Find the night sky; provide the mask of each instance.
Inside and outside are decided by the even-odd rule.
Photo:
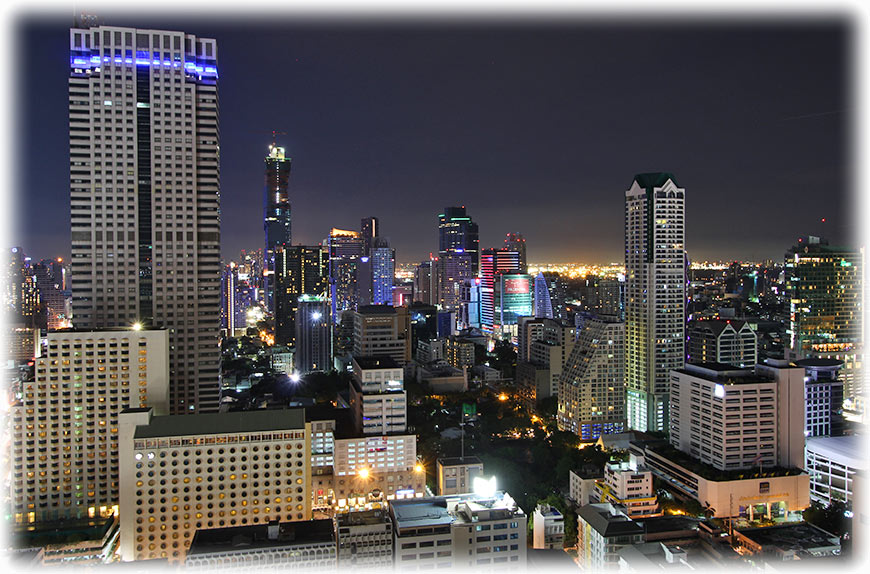
[[[840,243],[851,238],[850,211],[850,26],[848,22],[736,24],[714,27],[709,21],[670,27],[623,22],[583,22],[579,16],[562,23],[452,23],[300,21],[288,14],[269,24],[226,17],[211,22],[195,15],[163,19],[102,15],[104,24],[175,29],[218,40],[221,122],[222,246],[226,259],[263,244],[262,208],[263,162],[273,129],[289,133],[277,139],[293,159],[291,186],[293,243],[318,243],[332,227],[359,229],[361,217],[376,215],[402,261],[419,261],[437,248],[437,214],[446,205],[464,205],[480,227],[481,247],[499,246],[508,231],[525,234],[530,262],[622,262],[624,192],[638,171],[671,171],[686,190],[687,247],[691,260],[781,258],[799,235],[820,234]],[[17,173],[19,228],[14,242],[35,258],[69,254],[69,212],[67,98],[69,16],[52,21],[20,21],[16,43],[20,78]]]

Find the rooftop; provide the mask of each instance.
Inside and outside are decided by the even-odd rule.
[[[305,416],[304,409],[282,409],[280,410],[262,410],[216,413],[158,416],[151,417],[150,424],[136,427],[134,438],[149,438],[179,436],[191,436],[213,434],[231,434],[249,432],[305,429]]]
[[[381,369],[398,369],[402,368],[394,359],[388,356],[375,357],[373,356],[353,356],[353,360],[362,370]]]
[[[651,173],[642,173],[635,175],[634,179],[640,187],[647,189],[651,189],[655,187],[663,187],[667,181],[670,180],[678,187],[679,187],[674,175],[668,172],[653,172]]]
[[[809,523],[799,523],[795,524],[746,529],[740,529],[738,533],[763,546],[771,546],[786,550],[792,550],[799,554],[809,554],[820,549],[840,546],[839,538]]]
[[[806,439],[806,450],[811,451],[845,464],[852,468],[864,470],[869,468],[867,453],[867,442],[864,436],[858,435],[848,435],[833,437],[810,437]]]
[[[472,464],[482,464],[481,459],[476,456],[466,456],[464,457],[449,457],[441,458],[437,459],[437,463],[443,466],[458,466]]]
[[[277,524],[278,530],[274,538],[269,537],[269,524],[263,524],[222,528],[197,530],[191,543],[188,555],[207,554],[219,552],[261,549],[265,548],[334,542],[334,532],[332,520],[323,519],[300,522],[288,522]]]
[[[365,305],[363,306],[359,306],[356,313],[363,315],[383,315],[388,314],[392,315],[397,313],[393,306],[385,305]]]
[[[717,482],[750,479],[801,475],[803,471],[797,468],[771,467],[763,467],[760,473],[758,467],[729,470],[720,470],[710,465],[704,463],[677,449],[668,443],[663,441],[641,445],[641,449],[654,453],[690,471],[707,480]]]
[[[604,537],[611,537],[631,535],[644,533],[642,526],[631,520],[628,516],[621,512],[614,514],[615,508],[609,504],[590,504],[581,507],[577,510],[578,518],[583,520]]]

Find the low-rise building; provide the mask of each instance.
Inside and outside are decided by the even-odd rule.
[[[298,522],[261,524],[201,530],[195,533],[185,561],[185,569],[201,572],[247,569],[254,570],[270,569],[317,572],[324,571],[334,571],[336,566],[336,543],[332,520],[323,519]]]
[[[633,519],[661,515],[653,487],[652,472],[638,464],[637,457],[630,455],[630,460],[625,462],[610,462],[605,465],[603,479],[597,482],[595,489],[601,503],[606,502],[623,507],[628,516]]]
[[[580,470],[571,470],[569,473],[569,496],[572,501],[579,506],[583,506],[592,503],[601,502],[595,499],[596,482],[603,479],[603,470],[598,470],[591,472]]]
[[[473,568],[477,570],[510,570],[525,569],[526,557],[527,517],[506,492],[496,492],[491,494],[474,494],[395,501],[390,504],[390,513],[393,521],[396,568],[400,570],[420,570],[432,568]]]
[[[475,363],[475,344],[467,340],[455,337],[451,337],[447,340],[446,357],[447,361],[454,367],[460,369],[471,369]]]
[[[853,489],[852,482],[856,472],[869,469],[866,439],[860,435],[834,437],[809,437],[806,442],[806,455],[805,469],[810,477],[810,499],[826,506],[836,501],[841,501],[851,506]]]
[[[450,457],[436,459],[436,482],[439,495],[451,495],[471,492],[474,478],[483,475],[483,463],[477,456],[467,456],[463,457]]]
[[[90,566],[108,563],[112,561],[119,542],[119,523],[117,515],[106,517],[97,517],[89,519],[68,519],[53,521],[45,521],[25,526],[16,526],[10,533],[10,540],[15,552],[21,553],[26,550],[37,551],[34,557],[39,557],[39,565],[48,566]]]
[[[416,377],[423,383],[428,385],[432,393],[438,394],[464,392],[468,390],[467,372],[463,369],[458,369],[450,365],[447,361],[441,359],[422,365],[416,365]]]
[[[839,555],[841,547],[839,538],[809,523],[799,523],[795,524],[736,530],[734,534],[737,548],[742,554],[757,556],[767,562],[778,562]]]
[[[338,563],[341,568],[383,570],[393,568],[393,525],[387,510],[379,504],[373,504],[361,510],[338,509],[334,517],[338,557]]]
[[[610,503],[586,505],[578,509],[578,536],[577,557],[580,567],[587,571],[596,572],[604,570],[615,570],[619,568],[619,551],[624,547],[642,543],[644,539],[643,528]]]
[[[621,548],[618,553],[618,566],[620,571],[632,573],[641,572],[645,573],[659,569],[676,570],[695,570],[690,561],[686,549],[677,544],[667,544],[660,542],[647,542]]]
[[[557,509],[547,504],[540,504],[536,507],[533,517],[533,548],[538,549],[562,549],[564,541],[564,517]]]

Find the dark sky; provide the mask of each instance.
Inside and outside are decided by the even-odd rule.
[[[170,20],[124,15],[102,17],[105,24],[176,29],[219,40],[221,123],[222,239],[224,257],[262,245],[262,171],[272,129],[289,132],[278,139],[293,159],[291,186],[294,242],[317,243],[334,227],[358,229],[361,217],[376,215],[402,261],[420,260],[437,247],[437,215],[444,206],[464,204],[480,226],[482,247],[499,245],[508,231],[525,234],[530,262],[622,261],[624,192],[638,171],[672,171],[687,192],[687,248],[692,260],[780,258],[799,235],[821,234],[842,242],[851,238],[849,175],[851,28],[848,22],[712,24],[708,21],[669,27],[617,21],[584,23],[578,15],[562,23],[453,23],[301,21],[286,15],[270,23],[179,15]],[[19,22],[16,44],[20,76],[18,190],[21,225],[16,242],[35,258],[69,254],[67,98],[69,18],[42,20]]]

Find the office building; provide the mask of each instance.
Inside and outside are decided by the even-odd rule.
[[[364,241],[364,254],[369,255],[374,245],[374,239],[380,236],[380,229],[378,217],[361,218],[361,235]]]
[[[398,365],[403,366],[411,361],[411,337],[410,316],[407,308],[396,308],[386,305],[361,306],[353,315],[353,356],[383,357],[388,356],[394,359]]]
[[[860,371],[863,352],[861,315],[862,303],[863,250],[832,246],[824,239],[810,236],[802,239],[786,253],[785,268],[787,293],[790,301],[787,345],[793,358],[820,358],[841,360],[845,363],[841,373],[846,398],[864,391]]]
[[[476,456],[466,456],[462,457],[449,457],[436,459],[436,481],[438,494],[442,496],[468,493],[472,491],[474,478],[483,476],[483,462]]]
[[[535,279],[534,286],[534,316],[537,318],[554,318],[550,292],[547,281],[542,272],[539,272]]]
[[[557,509],[547,504],[538,504],[533,515],[533,548],[537,549],[558,550],[562,549],[564,541],[564,517]]]
[[[582,506],[577,511],[578,548],[577,560],[583,570],[595,572],[618,569],[619,551],[624,548],[644,542],[644,528],[629,518],[625,513],[608,503],[598,503]]]
[[[432,288],[433,277],[437,277],[437,273],[433,274],[433,265],[434,261],[423,261],[415,268],[413,301],[422,303],[428,305],[433,305],[432,294],[437,293],[437,289]]]
[[[394,526],[395,563],[398,570],[423,570],[433,568],[491,569],[525,570],[526,562],[527,516],[508,493],[498,491],[484,494],[465,494],[408,500],[391,501],[389,512]]]
[[[267,524],[273,521],[305,521],[311,519],[310,477],[311,448],[310,429],[302,409],[249,411],[178,416],[154,416],[153,408],[126,409],[119,416],[120,473],[120,556],[123,561],[165,558],[171,563],[182,563],[197,531],[236,526]],[[151,477],[156,471],[161,477]]]
[[[21,247],[14,247],[8,252],[9,256],[7,271],[7,307],[9,311],[8,320],[14,323],[22,323],[26,327],[40,328],[38,319],[40,304],[40,299],[34,267],[30,263],[31,259],[25,255]],[[47,325],[40,325],[44,330]]]
[[[16,363],[24,363],[32,360],[39,354],[41,330],[30,327],[26,327],[22,324],[8,325],[6,334],[7,350],[7,361],[13,361]]]
[[[388,239],[381,237],[375,237],[370,251],[372,295],[370,304],[379,305],[393,305],[393,288],[395,272],[395,249],[391,248]]]
[[[403,369],[390,356],[378,357],[353,356],[353,376],[350,386],[350,406],[356,432],[361,435],[384,435],[404,432],[407,427],[407,394],[404,389],[403,380]]]
[[[672,372],[671,394],[670,441],[673,447],[719,470],[743,469],[761,465],[770,467],[799,468],[803,465],[805,418],[805,403],[804,370],[787,362],[768,359],[766,364],[760,364],[751,369],[742,369],[717,363],[691,364]]]
[[[526,249],[526,241],[522,234],[516,233],[507,233],[504,243],[504,249],[510,251],[518,253],[519,265],[518,272],[525,275],[528,271]]]
[[[603,503],[609,503],[621,507],[629,518],[634,519],[662,515],[658,507],[657,498],[653,485],[653,477],[652,472],[639,463],[636,456],[630,456],[629,461],[621,462],[610,462],[605,465],[603,478],[595,484],[596,498]]]
[[[285,345],[296,345],[296,317],[298,312],[300,295],[320,297],[326,296],[328,288],[328,270],[329,260],[326,250],[320,246],[276,246],[274,257],[274,279],[275,343]]]
[[[855,474],[870,469],[867,453],[865,437],[860,435],[834,437],[811,437],[806,440],[805,462],[803,467],[810,476],[810,499],[825,506],[837,501],[843,502],[851,507],[853,500],[853,482]]]
[[[327,372],[333,368],[332,335],[330,327],[330,315],[329,300],[325,296],[307,295],[298,295],[295,322],[296,341],[295,362],[297,372],[301,374],[317,371]]]
[[[587,321],[578,334],[577,341],[567,359],[559,381],[557,419],[560,430],[572,432],[584,439],[595,439],[602,435],[620,433],[626,429],[624,366],[625,324],[612,318],[604,317]]]
[[[285,148],[277,146],[274,139],[265,160],[265,168],[263,194],[264,226],[265,237],[263,274],[265,281],[265,299],[267,309],[276,314],[273,297],[275,288],[274,277],[276,270],[275,257],[277,248],[292,245],[291,222],[291,204],[289,194],[289,183],[291,168],[291,158],[285,156]]]
[[[493,301],[494,308],[493,325],[493,333],[503,338],[517,339],[518,321],[520,317],[533,315],[532,300],[532,278],[528,275],[503,273],[498,276]]]
[[[511,251],[506,248],[498,249],[491,248],[482,250],[480,257],[480,318],[481,330],[493,334],[499,309],[495,304],[496,292],[500,287],[500,276],[505,273],[520,274],[520,253],[516,251]],[[532,313],[525,313],[526,316]]]
[[[360,232],[333,228],[323,243],[328,246],[330,296],[332,303],[332,320],[336,324],[341,313],[346,310],[353,310],[358,307],[360,294],[358,282],[360,259],[368,256],[365,250],[365,241]]]
[[[71,327],[70,314],[67,299],[64,293],[64,273],[61,257],[54,260],[43,260],[33,266],[33,275],[39,297],[40,313],[45,315],[45,328],[50,331]]]
[[[386,508],[379,506],[362,510],[337,509],[334,518],[337,546],[338,563],[340,567],[354,570],[376,570],[381,571],[393,568],[393,526]]]
[[[747,321],[726,319],[728,320],[698,320],[689,322],[688,329],[688,351],[687,362],[698,363],[720,363],[744,367],[750,367],[756,364],[758,343],[756,333]]]
[[[69,87],[72,281],[74,326],[94,330],[138,324],[170,331],[170,409],[175,414],[217,411],[219,398],[220,263],[218,81],[216,41],[180,32],[101,26],[71,29]]]
[[[125,408],[152,407],[156,412],[167,413],[169,406],[169,337],[165,330],[116,329],[99,331],[81,331],[67,330],[49,333],[44,353],[36,358],[34,380],[21,383],[22,399],[12,409],[11,509],[16,524],[68,519],[81,519],[112,516],[119,503],[119,430],[118,413]]]
[[[667,431],[669,377],[670,370],[682,368],[685,354],[685,231],[684,226],[685,190],[679,187],[673,175],[668,173],[647,173],[636,175],[629,190],[625,194],[625,250],[626,256],[625,345],[626,408],[628,427],[638,430]]]
[[[467,214],[464,206],[444,208],[444,213],[439,214],[439,253],[432,271],[437,271],[436,283],[438,287],[437,299],[430,303],[447,310],[454,310],[458,307],[460,286],[464,280],[476,278],[479,268],[479,228]]]
[[[806,437],[833,436],[840,436],[844,434],[845,420],[843,414],[843,383],[838,376],[844,362],[833,359],[802,359],[794,362],[798,366],[805,369],[806,405]]]
[[[446,359],[451,366],[458,369],[471,369],[475,364],[475,345],[473,342],[456,337],[451,337],[446,340]]]
[[[184,563],[184,569],[202,572],[216,570],[220,571],[283,570],[318,572],[330,572],[335,570],[337,563],[337,552],[333,522],[330,518],[300,522],[272,523],[199,530],[194,535]]]

